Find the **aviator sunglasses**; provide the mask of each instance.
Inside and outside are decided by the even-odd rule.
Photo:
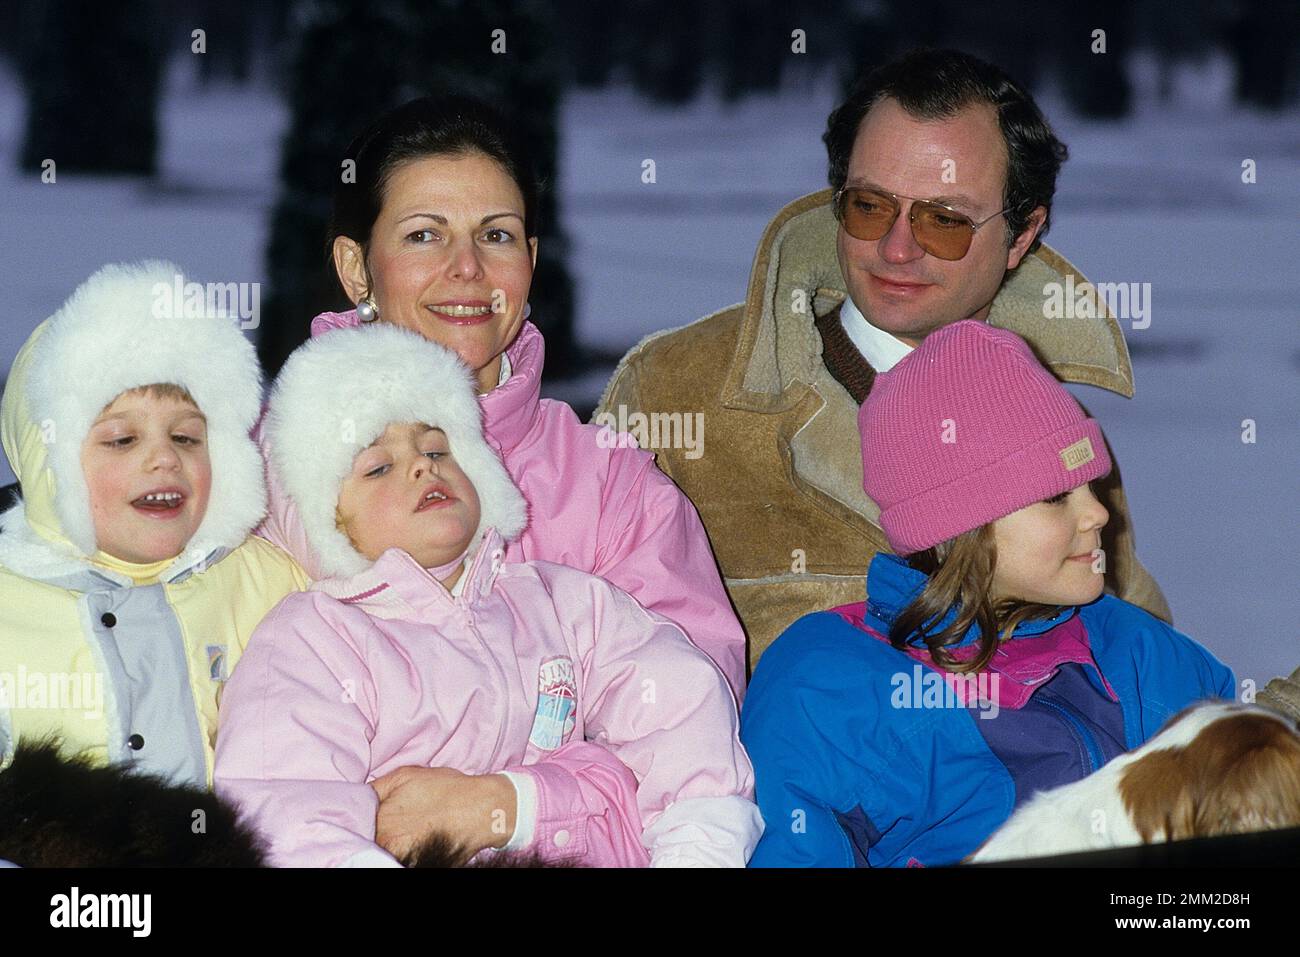
[[[866,241],[880,240],[891,229],[901,210],[899,199],[912,199],[909,217],[912,233],[919,246],[928,253],[942,260],[953,261],[962,259],[969,251],[975,232],[987,222],[1009,211],[1011,207],[1001,210],[978,222],[943,204],[861,187],[845,187],[833,194],[834,215],[851,237]]]

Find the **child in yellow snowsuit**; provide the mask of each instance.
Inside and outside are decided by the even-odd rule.
[[[260,618],[286,594],[306,587],[306,576],[286,553],[250,533],[266,511],[263,461],[249,434],[261,406],[261,376],[253,348],[232,319],[186,314],[162,292],[177,286],[178,267],[158,262],[105,266],[80,286],[58,312],[35,329],[15,360],[0,405],[0,440],[22,490],[22,500],[0,515],[0,772],[11,762],[18,744],[57,735],[66,753],[86,751],[97,762],[135,766],[178,784],[211,785],[219,692]]]

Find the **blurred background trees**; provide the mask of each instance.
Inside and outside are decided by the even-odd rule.
[[[113,5],[75,0],[51,0],[47,3],[22,3],[14,51],[28,97],[28,112],[20,159],[22,169],[40,172],[45,159],[55,159],[59,171],[151,175],[155,172],[158,101],[166,55],[153,24],[160,10],[154,0],[123,0]]]
[[[340,158],[351,138],[383,110],[425,93],[455,91],[480,95],[514,118],[534,144],[544,184],[557,180],[559,111],[565,89],[626,84],[657,103],[684,104],[708,91],[730,102],[776,89],[793,76],[832,72],[842,83],[915,44],[953,45],[995,61],[1033,89],[1052,82],[1079,115],[1117,120],[1130,112],[1132,93],[1126,57],[1138,49],[1156,55],[1161,93],[1168,98],[1177,66],[1224,52],[1235,67],[1235,97],[1249,107],[1276,111],[1296,102],[1300,91],[1300,5],[1293,0],[1186,0],[1173,7],[1158,0],[1049,4],[1028,0],[976,5],[954,0],[723,0],[665,5],[661,0],[262,0],[242,3],[231,0],[11,0],[0,50],[14,60],[25,85],[27,116],[19,164],[34,173],[48,157],[66,171],[153,176],[157,166],[159,96],[168,59],[189,52],[195,27],[206,31],[207,48],[199,63],[200,83],[268,82],[283,91],[291,116],[282,147],[265,259],[267,277],[259,349],[270,374],[306,335],[308,318],[323,309],[348,307],[327,263],[323,235]],[[552,189],[543,192],[541,253],[531,296],[533,318],[548,339],[547,376],[560,378],[584,367],[585,357],[573,333],[573,284],[568,271],[562,205]],[[794,29],[805,31],[808,55],[791,56]],[[1093,53],[1096,29],[1105,30],[1106,55]],[[494,30],[504,30],[505,54],[491,49]]]

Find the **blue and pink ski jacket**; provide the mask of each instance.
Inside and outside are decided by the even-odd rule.
[[[956,863],[972,852],[1033,793],[1081,779],[1114,757],[1149,740],[1172,715],[1199,698],[1234,698],[1233,672],[1193,640],[1134,605],[1108,594],[1087,605],[1068,608],[1052,618],[1022,623],[979,676],[950,675],[934,666],[924,645],[901,652],[887,642],[890,624],[924,586],[927,577],[896,556],[879,552],[868,569],[866,602],[808,615],[793,623],[764,654],[753,676],[741,716],[741,737],[754,766],[757,801],[767,827],[749,865],[757,867],[935,866]],[[973,625],[954,650],[958,658],[974,653],[979,629]],[[954,609],[934,629],[945,627],[956,613]]]

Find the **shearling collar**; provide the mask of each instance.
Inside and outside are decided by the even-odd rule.
[[[847,295],[835,252],[836,223],[830,205],[832,191],[827,189],[799,198],[780,211],[766,228],[756,253],[747,292],[737,352],[724,383],[723,402],[731,408],[774,413],[787,411],[825,376],[814,318],[835,309]],[[1101,305],[1102,318],[1061,320],[1043,317],[1044,285],[1074,277],[1075,289],[1085,281],[1072,264],[1045,245],[1025,259],[997,293],[988,322],[1021,335],[1060,379],[1100,386],[1130,398],[1134,392],[1132,370],[1123,334],[1116,319]]]

